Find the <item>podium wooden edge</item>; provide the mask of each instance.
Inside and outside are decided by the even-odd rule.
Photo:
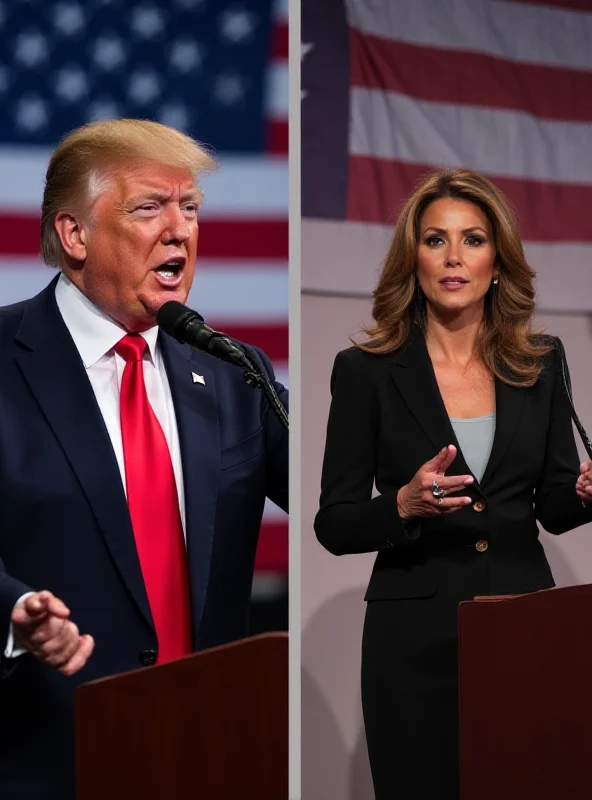
[[[491,595],[477,595],[469,600],[464,600],[459,603],[459,606],[465,606],[474,602],[482,603],[493,602],[505,602],[536,597],[548,592],[565,591],[565,590],[580,589],[588,585],[582,585],[563,587],[551,587],[528,592],[511,594]]]
[[[551,594],[576,597],[579,596],[588,599],[592,598],[592,583],[582,583],[566,586],[555,586],[517,594],[475,596],[474,598],[468,600],[464,600],[459,603],[459,607],[465,607],[469,606],[473,603],[502,602],[516,601],[528,603],[537,603],[542,596]]]
[[[289,647],[289,633],[281,631],[260,634],[243,638],[192,653],[179,659],[165,663],[139,667],[135,669],[113,674],[82,683],[75,690],[75,696],[89,688],[117,678],[124,678],[128,676],[131,680],[137,674],[156,669],[160,670],[170,668],[171,665],[190,659],[198,657],[206,657],[210,654],[251,646],[255,646],[257,642],[266,641],[285,641]]]
[[[525,596],[526,595],[520,594],[513,594],[509,595],[500,595],[480,596],[476,596],[470,601],[461,601],[464,602],[502,602],[514,599]]]

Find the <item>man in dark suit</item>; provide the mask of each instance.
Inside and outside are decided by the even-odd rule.
[[[0,310],[0,709],[0,796],[16,800],[68,800],[74,796],[72,693],[80,682],[171,659],[244,636],[258,533],[266,496],[288,510],[288,437],[261,393],[245,385],[241,369],[179,344],[156,328],[156,313],[167,300],[185,302],[193,279],[198,239],[198,213],[201,197],[195,176],[212,165],[209,157],[191,138],[153,122],[118,120],[87,125],[64,138],[49,164],[42,213],[42,250],[46,262],[59,266],[61,273],[35,298]],[[256,353],[271,379],[274,375],[265,355]],[[281,400],[287,405],[287,391],[276,383]]]

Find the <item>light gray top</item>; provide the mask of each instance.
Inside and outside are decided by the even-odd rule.
[[[473,418],[450,418],[450,420],[466,463],[479,483],[483,476],[491,451],[494,437],[496,414],[492,414]]]

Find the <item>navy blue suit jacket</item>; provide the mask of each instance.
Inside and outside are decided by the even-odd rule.
[[[96,649],[84,669],[68,679],[27,654],[13,662],[3,659],[0,679],[0,797],[16,800],[69,800],[73,795],[73,692],[79,683],[142,666],[147,651],[157,651],[157,642],[141,574],[125,496],[113,449],[90,383],[77,350],[55,303],[54,282],[32,300],[0,309],[0,648],[6,640],[11,612],[17,598],[26,591],[48,589],[65,602],[81,632],[93,635]],[[161,332],[160,340],[176,413],[183,465],[186,505],[186,531],[191,590],[193,642],[196,651],[245,636],[256,545],[266,495],[287,511],[288,497],[288,437],[260,392],[245,385],[241,369],[179,344]],[[192,371],[204,376],[205,385],[193,382]],[[282,401],[287,405],[287,391],[276,383]],[[273,378],[267,357],[257,354]]]

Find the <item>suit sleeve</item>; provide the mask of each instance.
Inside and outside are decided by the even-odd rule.
[[[395,490],[372,498],[376,464],[376,441],[379,434],[377,405],[370,374],[364,375],[359,354],[352,350],[340,352],[336,358],[331,378],[331,401],[322,474],[320,508],[315,519],[315,530],[318,540],[327,550],[336,555],[370,552],[385,548],[412,546],[417,534],[406,528],[399,518]]]
[[[550,366],[549,372],[553,385],[553,391],[546,445],[544,468],[535,490],[535,515],[545,530],[552,534],[560,534],[586,523],[592,520],[592,505],[583,506],[575,491],[575,484],[579,474],[579,458],[571,418],[570,407],[559,369],[559,355],[555,349],[549,356]]]
[[[24,595],[35,591],[32,588],[22,582],[15,579],[8,575],[5,569],[4,564],[0,558],[0,679],[7,677],[12,672],[16,665],[16,659],[6,659],[3,654],[8,640],[10,629],[10,618],[15,605],[20,598]]]
[[[282,425],[267,398],[263,394],[261,402],[262,425],[265,432],[266,452],[266,493],[269,499],[288,513],[289,499],[289,435]],[[282,384],[275,380],[275,374],[271,363],[267,355],[257,348],[243,345],[249,354],[263,372],[267,374],[283,406],[289,410],[289,392]]]

